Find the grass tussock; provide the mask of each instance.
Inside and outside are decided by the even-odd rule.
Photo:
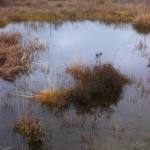
[[[69,104],[73,104],[79,112],[91,111],[93,108],[98,107],[102,110],[104,110],[109,109],[111,105],[116,105],[120,97],[122,90],[124,86],[128,81],[127,77],[123,75],[110,64],[102,64],[104,65],[98,64],[100,65],[73,65],[67,68],[66,72],[71,76],[74,83],[74,85],[72,88],[61,89],[53,92],[47,91],[45,91],[39,92],[35,98],[41,103],[50,106],[57,106],[61,107],[65,106]]]
[[[68,97],[71,91],[71,89],[69,89],[63,88],[65,89],[54,90],[56,91],[45,90],[41,91],[36,94],[35,95],[35,99],[40,103],[47,106],[52,107],[56,107],[60,108],[66,106],[66,105],[68,102],[68,100],[66,100],[70,97]]]
[[[134,23],[134,27],[136,31],[140,33],[149,34],[150,32],[150,13],[145,13],[147,14],[142,14],[136,17],[136,20],[135,18],[133,25]]]
[[[28,119],[24,119],[22,120],[18,123],[14,125],[14,130],[15,132],[20,134],[24,137],[27,138],[28,142],[30,147],[35,147],[39,149],[42,149],[40,148],[44,143],[44,135],[43,131],[42,126],[38,120]]]
[[[1,78],[9,81],[13,81],[15,79],[16,75],[20,73],[25,73],[28,69],[29,71],[30,65],[31,63],[33,58],[33,54],[36,50],[41,48],[36,41],[36,44],[35,41],[31,41],[27,44],[28,43],[23,43],[21,33],[17,32],[0,32],[0,76]]]
[[[106,97],[111,96],[109,97],[116,95],[116,93],[121,93],[119,92],[123,89],[122,88],[127,81],[127,78],[123,75],[110,64],[105,64],[103,65],[93,65],[95,66],[78,65],[72,66],[67,69],[67,72],[72,76],[75,81],[75,87],[83,94],[85,94],[84,97],[88,96],[87,97],[86,99],[90,99],[100,97]]]
[[[67,72],[72,76],[74,81],[75,81],[74,93],[72,95],[73,103],[76,108],[79,112],[92,111],[93,108],[95,108],[99,107],[101,111],[106,110],[108,110],[112,105],[116,105],[119,99],[122,92],[122,90],[124,86],[128,81],[127,77],[122,74],[117,70],[110,64],[105,64],[101,65],[94,65],[90,66],[86,65],[78,65],[72,66],[67,69]]]

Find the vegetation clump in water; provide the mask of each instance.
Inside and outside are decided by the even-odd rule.
[[[145,34],[149,34],[150,32],[150,17],[149,12],[144,12],[142,13],[141,11],[141,14],[137,16],[133,22],[133,26],[135,30],[139,33]]]
[[[117,103],[118,101],[124,85],[128,82],[128,79],[117,70],[110,64],[102,64],[104,65],[98,64],[100,65],[87,66],[89,65],[78,65],[72,66],[67,69],[67,72],[72,76],[75,81],[75,86],[73,96],[73,101],[74,105],[78,108],[83,108],[80,110],[85,110],[89,111],[90,110],[94,107],[101,107],[101,109],[105,109],[110,107],[112,105]]]
[[[35,97],[38,102],[44,105],[51,107],[64,108],[62,107],[67,106],[69,96],[72,92],[72,89],[63,88],[63,89],[56,90],[54,91],[48,90],[44,90],[37,93]]]
[[[31,41],[27,44],[22,42],[22,34],[18,32],[0,32],[0,77],[6,80],[13,81],[15,77],[17,74],[26,72],[29,68],[33,58],[33,53],[37,50],[41,48],[37,41]]]
[[[27,138],[29,146],[30,147],[32,147],[32,149],[36,147],[36,149],[42,149],[42,145],[44,144],[44,135],[43,131],[42,126],[38,120],[28,119],[25,119],[21,120],[18,124],[17,122],[14,126],[14,130],[15,132],[20,134],[24,137]]]
[[[51,105],[56,106],[64,104],[63,105],[63,106],[71,102],[77,109],[84,111],[88,111],[92,109],[94,107],[101,107],[101,109],[105,109],[110,107],[112,105],[117,103],[123,88],[123,87],[128,81],[127,77],[123,75],[110,64],[102,64],[104,65],[98,64],[100,65],[73,65],[67,68],[66,71],[73,78],[74,86],[71,88],[60,90],[53,92],[46,90],[48,91],[43,91],[38,93],[36,97],[38,99],[40,99],[40,102],[49,106]]]

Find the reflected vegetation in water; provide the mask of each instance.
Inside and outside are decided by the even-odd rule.
[[[150,55],[149,34],[143,35],[136,32],[130,24],[114,25],[105,25],[105,23],[86,21],[80,22],[66,22],[58,24],[43,22],[32,22],[11,24],[0,30],[1,31],[17,31],[23,33],[23,39],[38,39],[47,45],[45,50],[39,52],[31,64],[34,69],[30,74],[17,77],[14,84],[0,79],[0,146],[5,148],[9,147],[14,150],[31,150],[35,149],[29,144],[28,138],[14,132],[13,125],[21,122],[23,114],[27,112],[29,121],[32,116],[38,119],[38,123],[42,126],[46,140],[42,149],[65,150],[74,150],[79,149],[88,150],[107,150],[142,149],[146,150],[149,149],[150,129],[149,122],[150,112],[150,103],[149,99],[150,93],[150,78],[149,61]],[[73,94],[73,98],[78,95],[78,103],[74,99],[67,109],[63,109],[59,112],[43,105],[38,101],[33,101],[33,93],[40,91],[47,92],[52,91],[46,97],[50,94],[55,100],[54,95],[60,100],[68,94],[68,87],[78,90]],[[107,78],[105,81],[95,75],[100,74],[93,68],[99,68],[95,63],[95,54],[102,54],[101,59],[96,61],[101,67],[105,64],[111,64],[114,68],[112,69],[114,74],[109,73],[110,68],[104,71],[103,79]],[[84,68],[78,68],[79,73],[76,74],[76,69],[66,74],[66,68],[76,63],[79,64],[91,64],[86,67],[88,71]],[[124,75],[133,81],[124,87],[119,83],[123,80],[117,80],[115,68],[117,71],[117,76]],[[114,92],[117,86],[121,87],[115,99],[108,99],[107,95]],[[104,96],[103,90],[99,90],[101,86],[105,86],[100,89],[108,89],[108,93]],[[64,86],[66,91],[60,94],[59,89],[64,89]],[[97,96],[101,98],[93,103],[93,96],[95,100]],[[34,130],[34,126],[30,123],[31,128]],[[39,125],[36,129],[40,133]],[[96,102],[104,102],[99,104]],[[61,101],[58,101],[59,106]],[[112,85],[110,89],[110,84]]]

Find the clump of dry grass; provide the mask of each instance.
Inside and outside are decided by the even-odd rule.
[[[1,18],[0,22],[0,26],[3,26],[13,21],[29,21],[33,20],[38,21],[53,21],[76,20],[88,19],[91,20],[100,20],[111,23],[112,22],[118,23],[123,22],[140,23],[142,28],[144,28],[145,24],[149,24],[149,21],[147,20],[140,22],[139,18],[143,13],[145,18],[150,12],[149,1],[144,1],[146,0],[141,1],[127,0],[121,1],[123,0],[68,0],[29,0],[23,0],[25,1],[17,0],[13,0],[15,1],[9,3],[3,0],[5,2],[5,6],[0,4],[0,18]],[[145,11],[146,8],[146,13]]]
[[[58,107],[64,106],[68,106],[68,104],[72,104],[78,109],[75,109],[81,112],[90,111],[96,107],[100,107],[102,111],[103,110],[109,109],[111,105],[116,105],[120,97],[123,87],[128,81],[127,77],[123,75],[110,64],[105,64],[91,65],[82,65],[78,64],[80,65],[71,65],[71,66],[67,68],[66,72],[71,75],[74,83],[74,86],[70,88],[60,89],[52,92],[50,91],[43,91],[36,94],[35,98],[41,103],[50,106],[54,106]]]
[[[102,64],[104,65],[98,64],[100,65],[90,65],[92,66],[84,65],[78,65],[72,66],[67,69],[67,71],[73,78],[75,82],[75,89],[73,95],[73,102],[75,107],[80,111],[89,111],[95,107],[100,107],[102,111],[104,109],[109,109],[111,105],[116,105],[120,97],[122,90],[124,86],[128,81],[127,77],[122,74],[117,70],[110,64]]]
[[[71,93],[71,89],[67,89],[65,88],[63,89],[56,90],[54,91],[48,90],[44,90],[36,93],[34,98],[40,103],[47,106],[52,107],[62,108],[66,106],[67,106],[69,95]]]
[[[22,119],[18,124],[17,122],[14,126],[14,131],[17,133],[21,134],[23,137],[27,138],[28,142],[30,147],[35,147],[39,149],[40,149],[40,148],[44,143],[44,135],[43,131],[42,126],[38,120],[31,119],[27,119],[26,118]]]
[[[13,81],[18,73],[24,73],[29,69],[33,58],[33,54],[36,50],[40,48],[36,42],[36,45],[34,41],[31,41],[27,44],[22,42],[22,37],[21,33],[17,32],[0,32],[0,77],[4,79],[9,81]]]
[[[149,34],[150,32],[150,13],[142,13],[142,14],[136,17],[134,21],[133,25],[136,31],[140,33]]]
[[[92,98],[102,96],[100,97],[105,97],[112,96],[120,91],[125,83],[127,82],[127,78],[123,75],[110,64],[106,64],[102,65],[95,65],[91,66],[85,65],[77,65],[67,68],[67,72],[72,76],[75,81],[75,86],[77,90],[78,88],[80,92],[84,94],[85,92],[85,97],[90,94]]]

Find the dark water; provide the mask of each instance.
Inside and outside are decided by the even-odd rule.
[[[34,116],[39,119],[44,127],[47,141],[44,149],[53,150],[149,150],[150,144],[150,71],[150,43],[149,45],[150,36],[139,34],[134,30],[130,24],[122,25],[107,25],[97,22],[84,21],[80,22],[67,22],[58,24],[42,23],[34,22],[10,24],[0,30],[1,31],[19,31],[23,33],[25,39],[38,38],[40,42],[46,44],[46,50],[40,51],[32,65],[37,69],[27,76],[18,77],[14,83],[11,83],[1,80],[0,83],[0,148],[9,147],[14,150],[27,150],[28,148],[26,140],[19,135],[13,132],[12,128],[13,124],[21,118],[23,114],[27,114],[30,116]],[[23,96],[30,96],[33,91],[41,89],[53,88],[57,88],[65,83],[69,77],[63,77],[62,75],[68,65],[81,62],[84,63],[95,63],[95,54],[98,52],[102,52],[102,63],[111,63],[123,73],[127,75],[133,80],[132,84],[126,86],[117,105],[113,105],[106,111],[102,112],[100,111],[92,114],[88,113],[81,114],[77,114],[75,109],[71,108],[61,113],[57,113],[26,98]],[[43,69],[49,67],[49,73],[45,74]]]

